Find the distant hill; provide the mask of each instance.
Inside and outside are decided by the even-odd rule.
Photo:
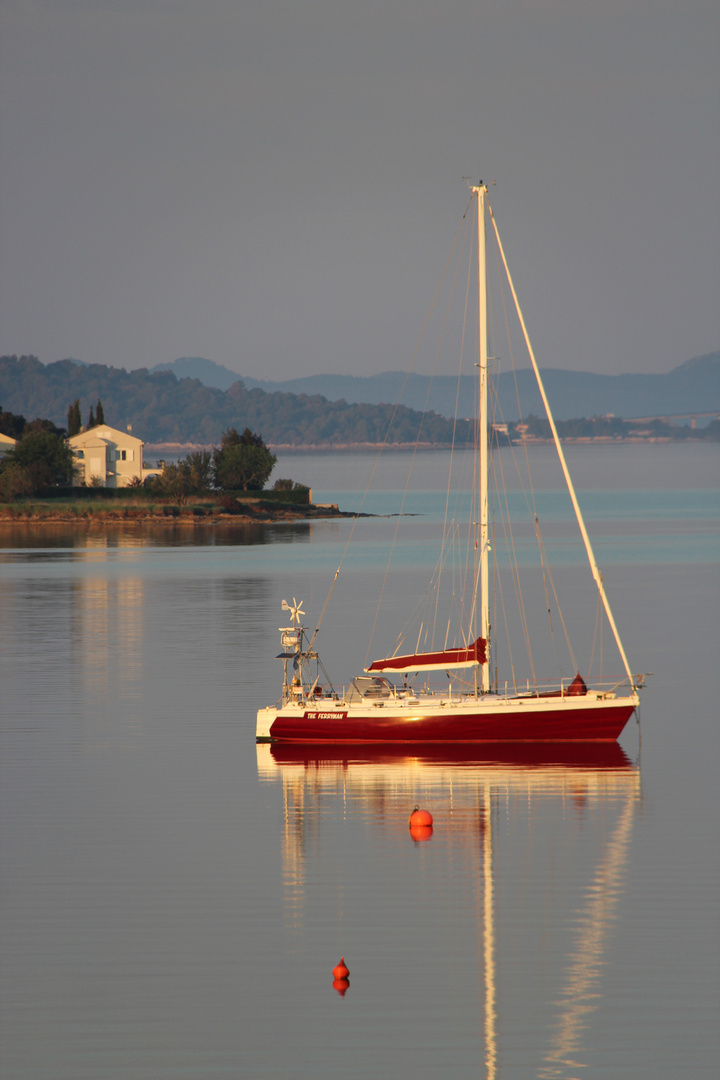
[[[239,374],[212,360],[201,358],[186,358],[177,359],[171,363],[159,364],[149,369],[151,374],[167,371],[172,372],[179,380],[183,378],[197,379],[206,386],[226,390],[241,378]]]
[[[389,433],[390,443],[411,444],[419,431],[422,444],[449,445],[454,424],[440,410],[449,410],[449,379],[430,380],[418,376],[409,380],[405,399],[424,406],[426,394],[435,410],[423,415],[418,409],[390,404],[399,392],[403,377],[397,373],[354,379],[332,376],[258,385],[236,377],[226,390],[203,384],[198,378],[178,377],[172,370],[120,369],[66,360],[44,365],[36,357],[0,357],[0,408],[29,418],[46,417],[64,427],[70,402],[79,397],[83,420],[100,397],[107,422],[120,429],[132,424],[133,432],[147,442],[217,444],[224,430],[234,425],[239,431],[248,426],[273,446],[341,446],[379,443]],[[613,414],[624,419],[720,411],[720,353],[713,353],[684,363],[666,375],[605,376],[554,370],[543,375],[557,421]],[[529,371],[517,373],[524,418],[543,415],[542,403]],[[516,390],[509,375],[500,380],[498,420],[517,421]],[[470,403],[475,399],[469,379],[461,388],[461,402]],[[288,391],[287,387],[314,389],[325,385],[327,394]],[[202,360],[204,373],[216,376],[220,366]],[[460,421],[457,438],[462,442],[471,425]],[[377,402],[347,400],[375,395]],[[188,371],[199,361],[185,359]],[[455,388],[450,398],[454,409]]]
[[[606,375],[557,369],[542,370],[543,379],[556,419],[612,414],[625,418],[674,415],[702,411],[720,412],[720,351],[688,360],[665,375]],[[331,401],[376,404],[396,402],[407,377],[401,372],[388,372],[371,376],[319,375],[280,381],[263,380],[242,375],[246,389],[257,388],[269,393],[276,392],[322,396]],[[458,380],[447,375],[430,380],[428,376],[412,375],[407,378],[402,400],[409,408],[422,411],[426,407],[448,418],[454,416]],[[184,358],[153,369],[172,371],[178,376],[199,379],[204,385],[226,389],[241,376],[210,360]],[[517,382],[524,415],[543,412],[541,399],[531,369],[517,372]],[[510,421],[519,419],[514,377],[506,372],[498,379],[498,398],[503,419]],[[471,376],[465,376],[461,382],[460,401],[472,401],[474,392]]]
[[[68,359],[44,366],[36,357],[0,356],[0,408],[29,418],[47,417],[60,426],[66,426],[68,405],[79,397],[82,418],[86,421],[90,408],[101,398],[106,422],[120,430],[131,424],[133,433],[147,442],[218,444],[224,429],[250,427],[272,446],[341,446],[380,443],[387,435],[390,443],[413,444],[419,432],[421,442],[430,445],[450,445],[454,426],[450,420],[432,413],[425,416],[404,406],[330,403],[323,397],[248,389],[237,378],[227,391],[203,385],[198,379],[178,378],[171,371],[125,370],[94,364],[81,366]],[[469,425],[460,425],[459,438],[466,438]]]

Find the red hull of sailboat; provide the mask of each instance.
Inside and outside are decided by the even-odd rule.
[[[299,742],[396,743],[523,742],[616,741],[635,708],[634,702],[615,702],[603,702],[601,707],[585,708],[566,705],[535,710],[529,703],[516,710],[505,707],[480,714],[446,711],[424,715],[408,710],[408,715],[384,714],[379,709],[362,713],[349,710],[345,713],[296,712],[290,715],[278,714],[270,727],[270,740]]]

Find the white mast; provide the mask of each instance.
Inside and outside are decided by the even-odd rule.
[[[480,665],[481,688],[485,694],[490,688],[490,603],[488,562],[490,547],[488,488],[488,306],[485,259],[485,198],[488,191],[484,183],[470,189],[477,199],[477,289],[478,375],[477,435],[480,454],[480,475],[479,479],[480,497],[478,520],[479,527],[480,571],[479,583],[480,599],[480,636],[486,639],[487,662]]]
[[[489,692],[491,663],[490,644],[489,598],[489,512],[488,489],[488,371],[487,342],[487,303],[485,237],[485,197],[488,188],[481,184],[470,189],[477,196],[478,264],[479,394],[478,426],[480,478],[479,536],[480,554],[480,636],[486,640],[487,662],[481,666],[481,685],[483,692]]]

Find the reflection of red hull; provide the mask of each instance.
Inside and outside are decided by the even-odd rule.
[[[271,740],[303,742],[396,743],[528,742],[611,742],[616,741],[637,704],[632,698],[600,699],[588,696],[581,698],[526,698],[497,704],[484,701],[479,708],[457,708],[448,702],[444,708],[359,708],[347,707],[323,711],[291,708],[271,712],[267,729]]]
[[[499,766],[525,768],[544,768],[551,767],[612,770],[633,768],[632,763],[617,742],[583,743],[524,743],[460,744],[395,744],[342,746],[335,743],[326,745],[312,744],[274,743],[268,748],[272,759],[279,765],[316,765],[324,763],[365,764],[382,765],[418,762],[429,765]]]

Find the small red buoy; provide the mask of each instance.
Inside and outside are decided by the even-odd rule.
[[[421,810],[417,805],[410,816],[409,823],[410,830],[421,827],[423,828],[432,827],[433,823],[432,815],[426,810]]]
[[[340,962],[333,970],[333,975],[335,980],[347,980],[349,976],[349,970],[345,964],[344,957],[342,957]]]

